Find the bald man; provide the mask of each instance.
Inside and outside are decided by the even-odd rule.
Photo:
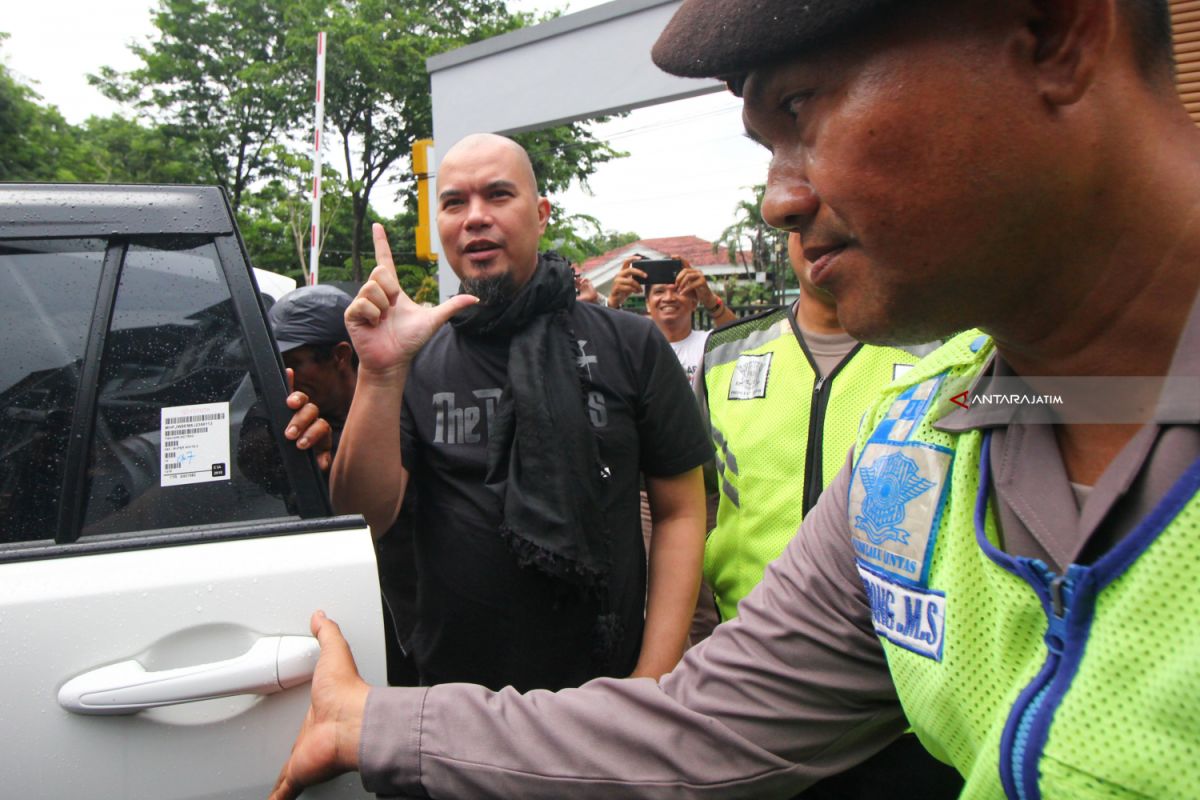
[[[470,135],[447,152],[439,170],[438,225],[444,252],[464,292],[433,310],[417,306],[400,290],[383,228],[373,230],[378,266],[346,313],[347,325],[360,359],[357,388],[332,471],[332,497],[339,512],[362,513],[374,531],[388,531],[411,479],[417,502],[418,617],[410,645],[424,685],[463,681],[522,689],[573,687],[597,676],[659,676],[672,669],[682,653],[698,589],[704,530],[701,464],[712,454],[704,428],[671,348],[648,320],[576,301],[573,272],[565,258],[537,251],[550,212],[524,150],[503,136]],[[654,543],[647,568],[637,511],[640,473],[645,473],[654,517]]]

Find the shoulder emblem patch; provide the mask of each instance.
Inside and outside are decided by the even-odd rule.
[[[904,519],[907,504],[934,486],[933,482],[919,476],[916,462],[901,453],[897,452],[877,459],[872,466],[861,468],[861,479],[866,492],[861,513],[854,521],[855,528],[865,531],[872,544],[881,544],[892,539],[904,545],[909,543],[910,533],[898,526]]]
[[[911,585],[925,585],[928,578],[928,566],[936,539],[953,453],[949,450],[920,442],[888,443],[868,441],[858,460],[852,476],[848,500],[849,525],[856,557],[868,565]]]

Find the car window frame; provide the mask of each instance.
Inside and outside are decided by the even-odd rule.
[[[0,563],[150,547],[171,546],[215,540],[294,534],[309,531],[361,527],[361,516],[334,517],[325,481],[311,451],[301,451],[282,436],[292,412],[286,406],[287,389],[283,362],[267,322],[266,309],[252,273],[250,258],[233,220],[233,209],[223,188],[205,187],[196,194],[206,213],[199,231],[194,223],[176,231],[136,224],[140,208],[130,205],[127,219],[103,232],[88,229],[91,225],[39,225],[14,229],[0,226],[0,241],[37,243],[89,238],[105,240],[105,254],[84,348],[58,500],[59,511],[51,538],[0,544]],[[230,294],[231,303],[248,355],[252,380],[258,388],[295,498],[296,517],[284,516],[251,521],[105,534],[80,538],[85,514],[88,461],[93,443],[102,360],[113,317],[122,269],[132,245],[174,235],[211,241],[216,250],[219,272]],[[212,207],[214,197],[219,197],[226,225],[215,224],[221,217]],[[79,213],[86,214],[85,203]]]

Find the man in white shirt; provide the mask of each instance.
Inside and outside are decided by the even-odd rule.
[[[711,317],[714,328],[734,321],[736,316],[708,284],[704,274],[690,265],[688,261],[677,256],[671,256],[683,264],[673,284],[649,284],[645,286],[646,304],[649,315],[667,339],[679,360],[689,381],[694,386],[703,357],[706,332],[692,329],[692,317],[698,306],[703,305]],[[642,293],[647,274],[634,265],[644,257],[637,255],[626,259],[614,281],[608,300],[609,308],[620,308],[630,295]]]

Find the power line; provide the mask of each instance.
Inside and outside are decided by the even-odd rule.
[[[615,140],[619,140],[690,123],[700,120],[732,113],[739,110],[735,105],[727,108],[706,111],[658,122],[646,124],[604,135],[601,139],[595,131],[588,131],[599,143],[608,144]],[[556,148],[548,147],[528,149],[530,156],[539,156],[553,152]],[[590,143],[572,143],[564,145],[558,149],[564,152],[587,147]],[[735,136],[723,136],[710,141],[718,141],[729,138],[735,138]]]

